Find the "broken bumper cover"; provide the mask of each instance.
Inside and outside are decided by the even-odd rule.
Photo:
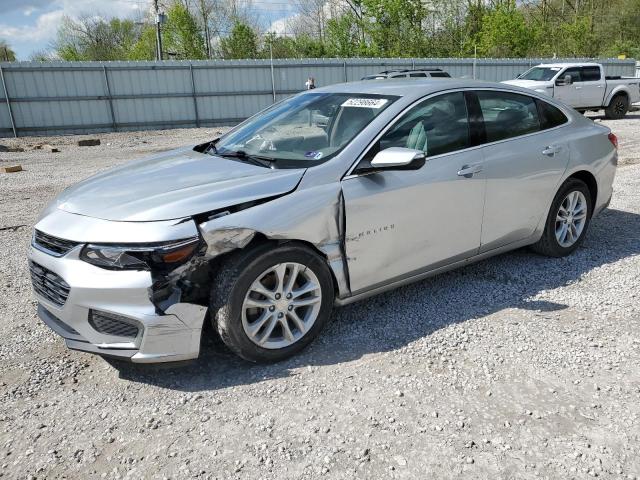
[[[68,296],[64,302],[42,290],[34,292],[38,301],[38,315],[51,329],[64,338],[69,348],[140,363],[169,362],[198,358],[199,353],[202,327],[207,307],[184,303],[176,303],[160,314],[149,298],[149,291],[152,284],[151,273],[144,271],[115,271],[98,268],[79,259],[80,246],[62,257],[53,257],[31,246],[29,252],[29,260],[43,271],[48,272],[52,280],[61,279],[68,285]],[[92,314],[104,315],[107,320],[100,323],[90,321]],[[119,329],[117,321],[129,328]],[[115,319],[111,326],[108,322],[108,318]]]

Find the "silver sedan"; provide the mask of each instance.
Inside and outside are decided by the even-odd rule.
[[[319,334],[333,308],[525,245],[553,258],[568,255],[581,245],[592,218],[609,204],[617,162],[616,139],[610,130],[587,119],[570,108],[531,91],[499,84],[449,79],[350,83],[309,91],[272,105],[221,137],[197,146],[172,151],[96,175],[64,191],[43,213],[35,227],[29,261],[39,316],[74,349],[140,362],[164,362],[197,358],[205,322],[209,322],[231,350],[251,362],[277,361],[300,351]]]

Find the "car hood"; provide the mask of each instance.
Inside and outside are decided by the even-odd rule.
[[[536,89],[545,89],[546,85],[549,82],[529,80],[523,80],[515,79],[501,82],[502,83],[516,86],[535,90]]]
[[[89,178],[65,190],[54,202],[56,207],[67,212],[114,221],[155,221],[181,218],[268,197],[287,193],[295,189],[306,169],[272,169],[201,153],[184,148],[120,166]]]

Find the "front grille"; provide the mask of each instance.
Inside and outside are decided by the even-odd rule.
[[[135,325],[128,321],[118,315],[103,312],[99,312],[91,310],[89,317],[89,323],[97,332],[113,336],[133,338],[138,337],[139,328]]]
[[[36,229],[35,231],[33,242],[35,247],[51,255],[59,257],[64,255],[80,243],[62,239],[46,234]]]
[[[45,298],[57,306],[62,307],[66,301],[70,291],[70,286],[58,275],[44,267],[30,260],[29,264],[32,282],[35,290],[39,295]]]

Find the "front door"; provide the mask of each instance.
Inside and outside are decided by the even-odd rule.
[[[577,67],[572,67],[567,69],[557,77],[562,81],[566,75],[571,75],[573,84],[567,85],[555,85],[554,90],[554,97],[564,103],[575,108],[582,106],[580,95],[581,85],[580,69]]]
[[[358,170],[343,180],[346,223],[345,230],[345,242],[351,290],[355,293],[368,288],[474,255],[479,250],[485,185],[482,169],[481,149],[470,149],[468,117],[463,93],[457,92],[429,98],[416,105],[388,130],[365,157],[359,166],[365,166],[378,151],[391,147],[405,147],[424,151],[427,157],[425,164],[417,170],[383,170],[373,173],[358,174]]]

